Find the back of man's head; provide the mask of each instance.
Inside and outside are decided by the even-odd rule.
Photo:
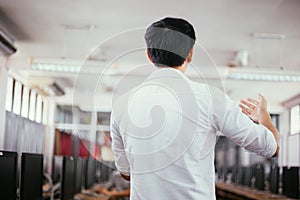
[[[195,43],[196,38],[194,29],[192,25],[184,19],[174,18],[165,18],[161,20],[156,22],[155,22],[148,27],[145,34],[145,38],[148,52],[149,56],[152,61],[156,66],[160,66],[177,67],[182,65],[186,59],[190,51],[193,47]]]

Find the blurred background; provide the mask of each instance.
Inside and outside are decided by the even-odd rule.
[[[138,66],[149,64],[146,56],[143,36],[145,29],[151,23],[167,16],[184,18],[193,24],[196,31],[197,43],[192,64],[186,74],[195,81],[205,81],[220,88],[231,98],[236,101],[248,97],[257,98],[258,93],[263,94],[268,101],[269,111],[280,133],[281,151],[278,158],[266,159],[238,147],[220,134],[215,149],[216,181],[231,184],[236,184],[284,195],[299,199],[300,132],[300,0],[263,0],[241,1],[236,0],[190,1],[150,1],[130,0],[124,1],[74,0],[42,1],[0,0],[0,145],[0,149],[15,152],[19,155],[23,152],[42,154],[44,171],[51,174],[55,166],[54,161],[56,157],[68,156],[73,158],[88,159],[93,158],[98,163],[106,163],[103,167],[99,164],[99,178],[95,182],[107,181],[114,161],[110,147],[111,141],[109,128],[112,97],[120,79],[127,73]],[[138,73],[129,76],[132,83],[139,82],[145,78],[148,72]],[[289,173],[296,174],[293,179],[289,179]]]

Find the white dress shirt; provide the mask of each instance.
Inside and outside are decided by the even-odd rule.
[[[178,70],[171,68],[163,68],[155,71],[140,85],[114,100],[111,122],[112,149],[114,153],[117,169],[123,174],[131,176],[131,200],[138,200],[145,199],[154,200],[176,199],[201,200],[215,199],[214,154],[214,147],[217,140],[217,131],[221,132],[233,142],[265,157],[272,157],[275,153],[277,146],[274,136],[268,129],[261,125],[253,123],[247,116],[243,114],[236,103],[232,101],[220,90],[202,83],[198,83],[190,80]]]

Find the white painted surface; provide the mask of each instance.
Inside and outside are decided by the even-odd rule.
[[[8,76],[7,71],[6,58],[2,58],[2,60],[0,56],[0,149],[4,149],[5,133],[5,124],[6,112],[5,108],[6,98],[7,82]]]
[[[300,135],[299,134],[295,135],[289,136],[288,141],[288,166],[300,166],[300,156],[299,139],[300,141],[299,137]]]

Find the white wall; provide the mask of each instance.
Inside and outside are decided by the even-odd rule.
[[[6,116],[5,107],[6,99],[7,81],[8,77],[7,66],[6,58],[2,58],[2,60],[0,56],[0,150],[3,149],[4,149],[5,133],[5,120]]]

